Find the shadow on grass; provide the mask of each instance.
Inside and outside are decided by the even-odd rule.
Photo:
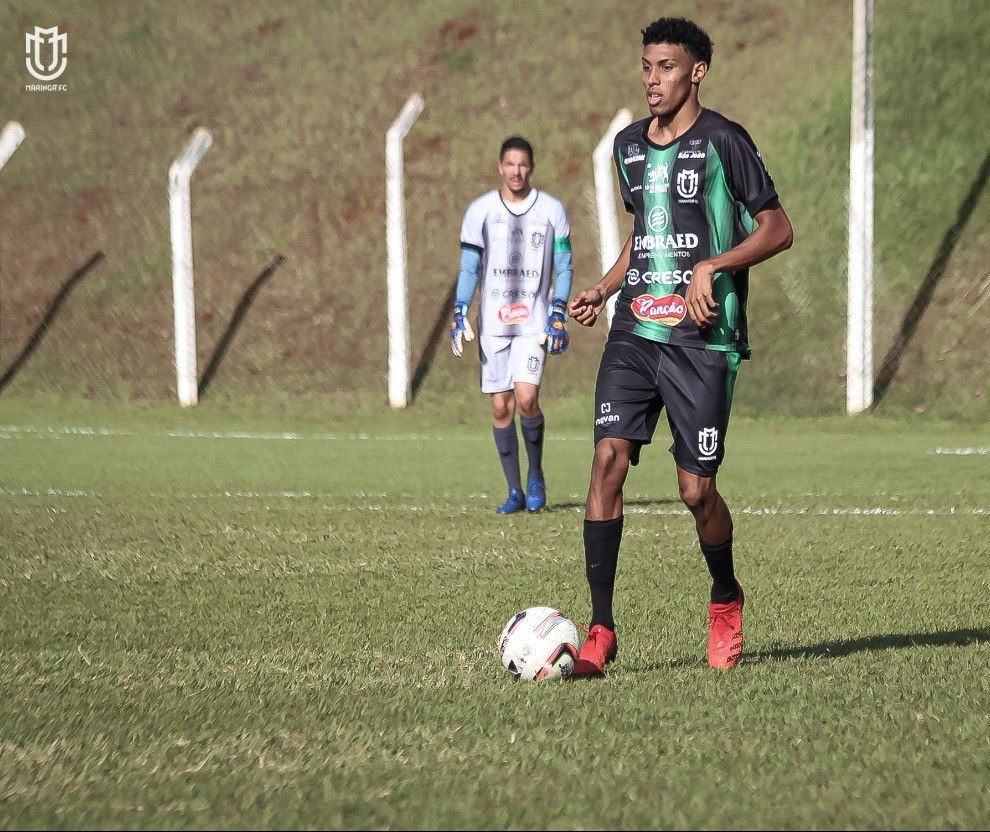
[[[251,305],[264,283],[270,279],[287,258],[279,252],[250,285],[241,298],[236,307],[230,321],[218,342],[204,370],[198,386],[198,394],[201,398],[213,382],[220,365],[226,354]]]
[[[794,659],[831,659],[855,654],[918,647],[964,647],[990,643],[990,630],[967,628],[943,632],[891,634],[866,636],[853,639],[820,642],[815,644],[785,648],[776,648],[752,652],[744,652],[741,662],[742,666]],[[688,659],[679,659],[663,662],[654,662],[624,669],[637,673],[659,671],[664,669],[707,666],[704,654]]]
[[[414,402],[435,360],[437,351],[449,329],[452,318],[452,310],[455,300],[456,284],[452,283],[447,294],[442,303],[432,328],[428,336],[411,380],[410,391],[410,400]]]
[[[893,634],[866,636],[860,638],[828,642],[822,642],[812,645],[765,650],[744,656],[743,661],[749,663],[797,658],[833,658],[864,652],[870,652],[917,647],[961,647],[990,642],[990,629],[960,629],[951,631],[931,633]]]
[[[88,261],[71,274],[63,283],[49,303],[43,317],[26,342],[21,351],[0,378],[0,391],[4,390],[11,382],[24,365],[37,349],[56,317],[66,299],[75,287],[105,256],[104,252],[98,250],[92,254]]]
[[[990,152],[988,152],[974,180],[966,197],[959,207],[955,221],[946,232],[934,259],[883,360],[874,385],[874,401],[877,405],[886,394],[898,371],[905,353],[929,305],[961,236],[969,221],[990,178]]]
[[[680,499],[668,498],[661,498],[657,499],[631,499],[624,500],[624,506],[629,507],[644,507],[678,505],[682,505]],[[569,511],[578,508],[585,509],[585,501],[581,501],[567,502],[562,503],[554,502],[550,503],[542,510],[551,513],[555,511]]]

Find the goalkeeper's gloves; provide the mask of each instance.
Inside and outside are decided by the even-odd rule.
[[[565,329],[566,313],[566,302],[558,299],[553,302],[543,334],[541,342],[545,344],[547,353],[551,355],[558,355],[569,349],[569,336]]]
[[[468,304],[460,301],[454,304],[453,317],[450,333],[450,343],[453,354],[459,358],[463,353],[462,341],[472,341],[475,336],[470,323],[467,318]]]

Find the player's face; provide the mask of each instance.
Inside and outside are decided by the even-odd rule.
[[[527,152],[519,149],[508,149],[497,166],[503,183],[503,187],[513,194],[525,195],[530,189],[530,179],[534,166]]]
[[[694,85],[700,83],[707,71],[707,64],[695,61],[683,46],[663,43],[645,45],[642,58],[642,78],[646,92],[647,103],[652,116],[668,116],[678,111],[691,94]]]

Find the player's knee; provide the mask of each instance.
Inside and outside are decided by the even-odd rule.
[[[605,480],[624,477],[630,464],[630,450],[627,443],[619,443],[607,440],[602,440],[596,444],[593,466],[593,475],[597,474],[599,478]]]
[[[506,423],[512,420],[515,414],[515,405],[514,400],[510,397],[502,397],[494,396],[492,402],[494,420],[499,423]]]
[[[696,477],[689,480],[679,482],[679,495],[685,506],[694,514],[705,511],[714,499],[715,491],[712,479]]]
[[[520,412],[523,417],[531,419],[539,415],[540,411],[538,399],[534,397],[517,398],[517,404]]]

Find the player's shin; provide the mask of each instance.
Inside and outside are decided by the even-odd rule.
[[[493,426],[493,433],[496,447],[498,451],[503,471],[509,489],[522,493],[522,487],[520,478],[519,449],[518,436],[514,420],[508,426],[501,428]]]
[[[712,578],[711,602],[717,604],[725,604],[734,601],[738,595],[738,586],[734,572],[732,548],[732,528],[730,524],[728,535],[725,539],[715,543],[708,543],[699,534],[699,545]]]
[[[611,630],[615,630],[612,605],[616,571],[624,518],[620,516],[614,519],[600,521],[584,520],[584,539],[586,563],[586,573],[590,589],[592,605],[592,617],[590,626],[600,624]]]

